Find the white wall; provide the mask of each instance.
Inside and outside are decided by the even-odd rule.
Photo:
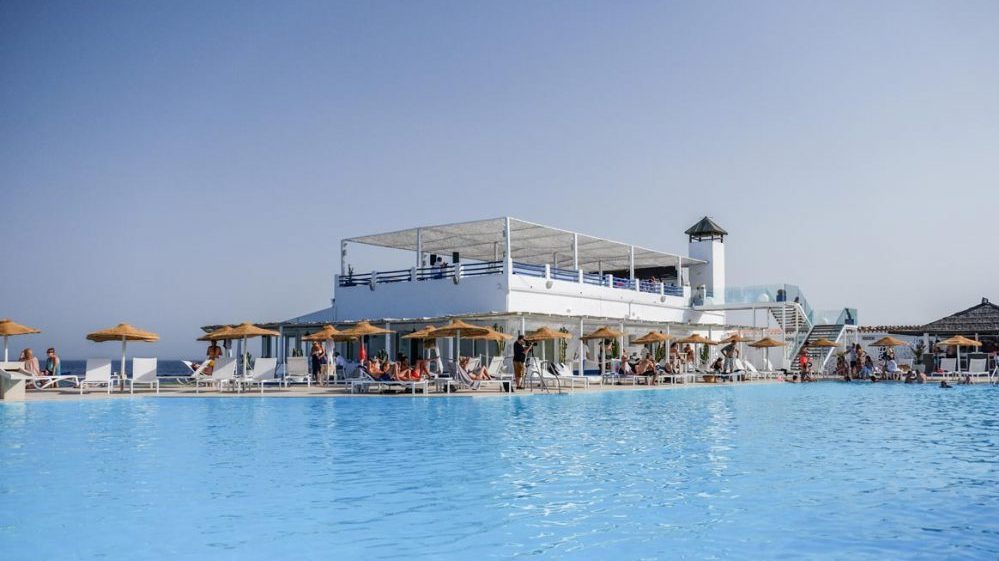
[[[450,278],[378,284],[373,291],[366,285],[336,288],[336,306],[335,313],[337,321],[350,321],[366,319],[432,317],[474,313],[501,312],[506,310],[506,276],[501,274],[462,278],[457,286]]]
[[[713,303],[723,305],[726,285],[725,278],[725,258],[724,243],[719,240],[690,241],[688,253],[691,258],[707,261],[707,264],[690,266],[690,285],[696,290],[699,285],[703,284],[714,293]]]
[[[571,316],[586,316],[680,323],[688,321],[719,324],[724,323],[724,314],[720,312],[697,312],[686,307],[687,298],[667,295],[662,302],[660,295],[567,281],[551,280],[552,287],[547,289],[546,279],[513,274],[510,281],[509,311],[543,313]]]

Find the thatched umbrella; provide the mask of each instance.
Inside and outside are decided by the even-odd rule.
[[[342,342],[356,339],[356,336],[345,334],[345,332],[337,329],[329,324],[325,324],[320,330],[308,335],[302,337],[302,340],[309,341],[329,341]]]
[[[500,353],[499,343],[505,341],[512,339],[513,335],[509,334],[487,327],[487,333],[479,335],[466,336],[467,339],[490,341],[497,343],[497,353]],[[489,358],[488,343],[486,346],[486,359],[488,362]]]
[[[839,347],[839,344],[828,339],[823,337],[817,340],[807,344],[808,347],[821,348],[832,348]]]
[[[126,323],[120,323],[115,327],[90,333],[85,337],[89,340],[97,342],[121,341],[121,369],[120,376],[121,390],[124,391],[125,383],[125,379],[127,375],[126,364],[126,347],[128,341],[153,342],[158,341],[159,337],[157,334],[139,329]]]
[[[245,376],[247,369],[247,354],[246,347],[248,338],[264,336],[281,336],[279,332],[262,328],[248,322],[245,322],[234,327],[224,336],[228,339],[242,339],[242,354],[243,372]]]
[[[449,323],[444,326],[432,330],[426,335],[430,338],[453,338],[455,342],[455,356],[451,357],[456,361],[460,355],[460,342],[462,334],[468,337],[478,335],[483,335],[489,332],[488,328],[473,325],[454,317]]]
[[[42,333],[39,330],[19,324],[9,319],[2,319],[0,322],[0,335],[2,335],[4,339],[4,361],[8,362],[8,338],[13,336]]]
[[[868,346],[877,347],[889,347],[906,346],[909,344],[907,342],[890,336],[886,336],[871,344]]]
[[[580,339],[584,341],[593,340],[600,340],[605,342],[608,340],[614,340],[623,336],[623,333],[617,331],[605,326],[606,327],[601,327],[590,333],[581,336]],[[600,367],[601,375],[602,377],[605,371],[606,351],[606,342],[601,346]]]
[[[695,333],[684,338],[678,340],[677,343],[682,344],[705,345],[716,345],[720,342],[709,339],[702,336],[699,334]],[[695,356],[700,356],[697,349],[695,346]]]
[[[572,339],[572,335],[568,332],[558,331],[552,329],[546,326],[544,326],[536,330],[525,335],[525,340],[537,342]],[[542,353],[543,351],[542,361],[546,358],[544,354],[544,346],[542,346]]]
[[[408,334],[400,336],[402,339],[406,339],[431,340],[435,338],[429,334],[437,328],[433,326],[429,325],[423,328]]]
[[[942,344],[957,347],[957,371],[960,372],[961,356],[960,352],[962,346],[967,346],[978,347],[982,345],[981,342],[968,338],[961,335],[957,335],[939,342]]]
[[[366,352],[364,344],[364,337],[373,335],[394,333],[394,331],[379,327],[374,326],[368,321],[360,321],[349,328],[341,331],[342,334],[360,338],[359,353],[359,360],[366,358]]]
[[[638,338],[632,339],[631,344],[652,345],[664,343],[673,337],[673,336],[651,330],[650,332]],[[651,349],[655,354],[655,348]]]
[[[766,349],[766,359],[769,364],[769,349],[774,347],[778,347],[785,346],[785,343],[781,341],[777,341],[769,337],[765,337],[761,339],[747,344],[751,347],[758,348],[762,348]]]

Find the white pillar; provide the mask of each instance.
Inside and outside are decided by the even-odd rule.
[[[572,245],[573,257],[573,268],[579,270],[578,240],[578,234],[574,232],[573,237]]]
[[[340,260],[341,258],[340,268],[341,276],[345,276],[347,271],[346,268],[347,244],[346,240],[342,240],[341,243]]]
[[[585,347],[585,343],[582,339],[584,332],[584,320],[580,317],[579,324],[579,337],[578,341],[579,363],[579,373],[581,376],[585,374],[585,356],[587,351]]]
[[[391,346],[391,333],[385,333],[385,346],[387,359],[392,362],[393,356]],[[388,330],[390,329],[390,323],[386,321],[385,325],[385,329]]]
[[[505,259],[512,259],[512,240],[511,242],[512,235],[510,219],[509,217],[505,217],[504,222],[504,233],[505,255]]]
[[[423,265],[423,261],[422,256],[423,256],[422,243],[422,229],[418,228],[416,232],[416,267],[420,269]]]
[[[629,264],[630,278],[633,282],[635,279],[635,273],[634,246],[629,246]]]

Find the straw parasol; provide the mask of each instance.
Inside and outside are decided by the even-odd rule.
[[[525,339],[529,341],[544,341],[560,339],[568,339],[572,338],[571,334],[564,332],[552,330],[552,329],[546,326],[538,329],[525,335]]]
[[[961,346],[967,346],[978,347],[982,345],[981,342],[959,335],[957,335],[939,342],[941,344],[957,347],[957,370],[960,371],[961,359]]]
[[[720,340],[719,343],[723,344],[736,343],[740,343],[753,340],[742,335],[737,333]]]
[[[650,330],[650,332],[638,338],[632,339],[631,343],[644,345],[647,344],[662,343],[672,338],[672,336]]]
[[[306,341],[325,341],[329,340],[342,342],[356,339],[356,336],[348,335],[329,324],[325,324],[320,330],[305,336],[302,339]]]
[[[785,342],[777,341],[769,337],[765,337],[761,339],[747,344],[751,347],[758,348],[762,348],[766,349],[766,359],[769,364],[769,349],[774,347],[778,347],[785,346]]]
[[[588,334],[581,336],[581,340],[585,341],[590,340],[614,340],[623,336],[623,333],[619,332],[608,327],[601,327],[596,330]],[[606,356],[606,345],[601,345],[600,349],[601,353],[600,362],[600,367],[601,375],[603,375],[605,366]]]
[[[870,346],[875,347],[890,347],[905,346],[909,344],[907,342],[890,336],[886,336],[870,344]]]
[[[499,353],[499,343],[505,341],[512,339],[513,335],[509,334],[487,327],[487,333],[480,335],[467,336],[468,339],[490,341],[497,343],[497,353]],[[489,360],[488,344],[486,347],[486,360]]]
[[[4,361],[8,362],[8,338],[13,336],[42,333],[39,330],[19,324],[9,319],[2,319],[0,322],[0,335],[2,335],[4,339]]]
[[[689,336],[678,340],[677,343],[681,344],[708,345],[715,345],[719,344],[719,342],[704,337],[699,334],[695,333]],[[695,349],[695,356],[699,356],[699,353]]]
[[[226,339],[243,339],[242,350],[243,370],[244,376],[247,370],[247,359],[246,344],[248,338],[264,336],[280,336],[280,332],[261,328],[249,322],[248,321],[231,328],[231,330],[223,336]]]
[[[120,376],[121,390],[124,391],[125,383],[125,379],[127,375],[126,364],[126,347],[128,341],[153,342],[158,341],[159,337],[157,334],[139,329],[126,323],[120,323],[116,326],[111,328],[90,333],[85,338],[97,343],[113,341],[121,341],[122,346],[121,361],[121,374]]]
[[[821,348],[832,348],[839,347],[839,344],[830,340],[826,338],[821,338],[813,342],[807,344],[808,347]]]
[[[211,341],[211,342],[223,340],[231,340],[232,338],[230,334],[232,330],[232,326],[224,326],[195,339],[198,341]]]
[[[359,353],[359,357],[362,361],[366,356],[363,337],[373,335],[394,333],[394,331],[372,325],[370,322],[365,320],[359,322],[347,329],[340,331],[344,335],[360,338]]]
[[[624,334],[608,327],[602,327],[594,331],[581,337],[582,340],[595,340],[599,339],[604,340],[612,340],[620,337]]]
[[[411,339],[428,340],[436,338],[430,335],[430,333],[437,328],[431,325],[428,325],[421,329],[405,335],[401,335],[401,339]]]
[[[525,339],[532,342],[538,342],[560,340],[566,340],[572,338],[571,334],[567,332],[557,331],[545,326],[525,335]],[[545,349],[542,345],[542,360],[545,360]]]

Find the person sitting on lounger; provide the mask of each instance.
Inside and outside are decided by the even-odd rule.
[[[47,348],[47,359],[44,373],[49,376],[61,376],[61,359],[58,357],[54,348]]]
[[[478,381],[491,379],[486,367],[481,366],[477,369],[473,371],[468,370],[468,366],[470,359],[469,357],[462,357],[459,361],[461,368],[466,371],[471,379]]]
[[[722,357],[719,357],[711,364],[710,368],[714,373],[718,374],[722,372],[724,368],[724,361]]]
[[[648,354],[639,361],[635,367],[635,374],[638,376],[650,376],[650,384],[655,384],[656,364]]]
[[[402,353],[397,354],[397,361],[393,363],[390,363],[386,371],[387,376],[391,379],[399,381],[411,381],[413,369],[409,366],[407,357]]]
[[[34,355],[30,348],[26,348],[21,352],[18,360],[22,362],[24,371],[28,372],[33,376],[40,376],[41,373],[38,359]]]
[[[375,380],[386,380],[390,379],[387,371],[388,369],[387,364],[384,368],[383,366],[378,358],[372,358],[363,365],[370,377]]]

